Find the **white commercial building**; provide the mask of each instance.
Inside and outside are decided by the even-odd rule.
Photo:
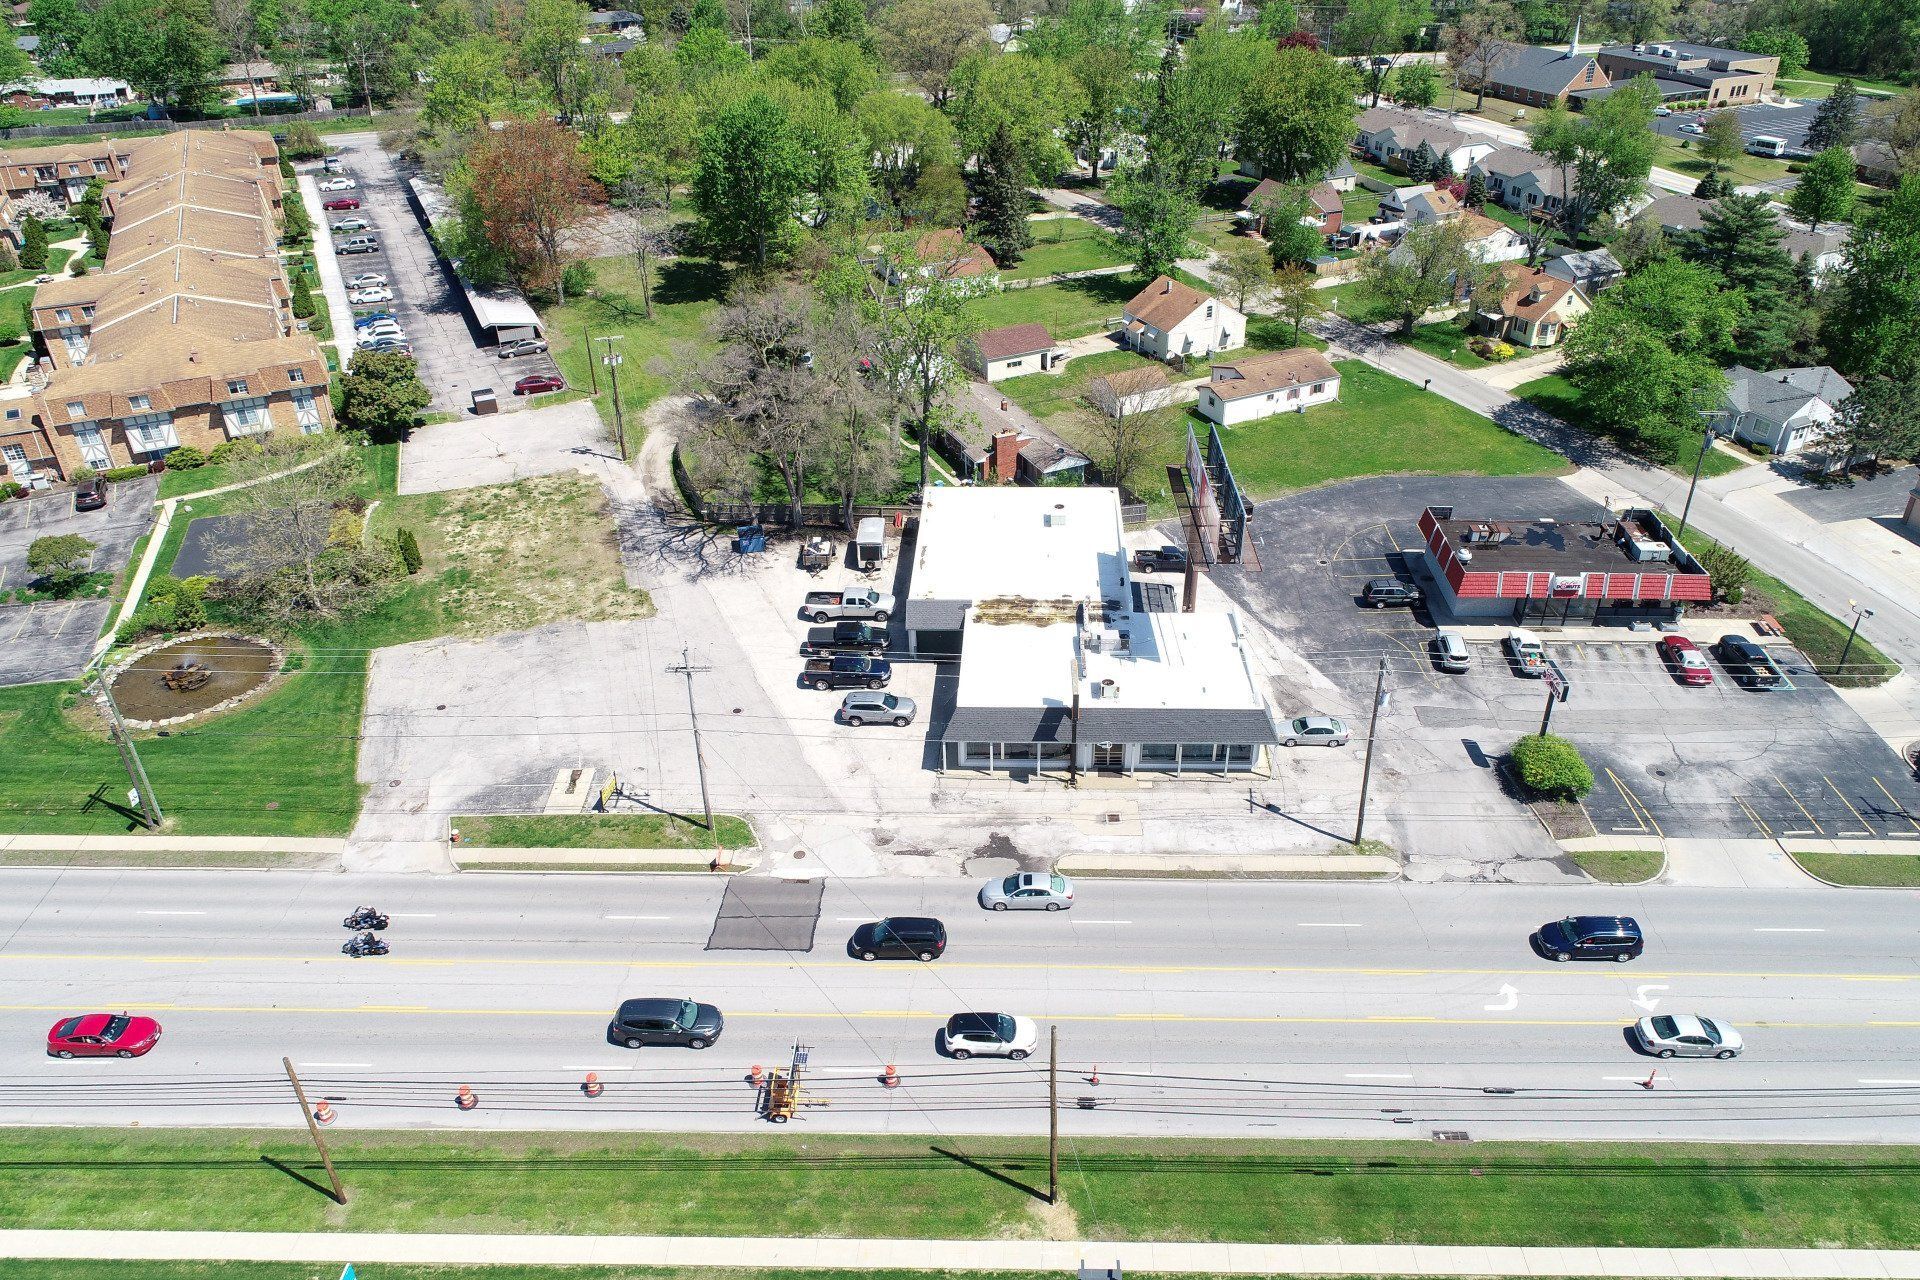
[[[1117,490],[1008,487],[934,488],[925,497],[904,615],[911,652],[960,658],[954,706],[941,733],[943,767],[1059,771],[1219,773],[1253,770],[1278,735],[1233,613],[1179,613],[1178,588],[1171,583],[1131,580]]]

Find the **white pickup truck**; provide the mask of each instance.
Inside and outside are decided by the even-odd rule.
[[[850,588],[837,591],[815,591],[807,594],[800,612],[804,618],[816,624],[822,624],[835,619],[869,620],[884,623],[894,611],[895,604],[893,596],[868,588]]]
[[[1502,642],[1503,647],[1519,674],[1536,678],[1544,675],[1548,668],[1548,660],[1542,643],[1537,635],[1529,630],[1515,628],[1508,631]]]

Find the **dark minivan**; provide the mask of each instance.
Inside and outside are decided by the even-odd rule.
[[[934,918],[896,917],[863,924],[855,931],[850,942],[850,951],[864,962],[885,959],[914,959],[929,962],[943,954],[947,941],[947,935],[943,922]]]
[[[1567,962],[1575,959],[1629,961],[1641,955],[1645,946],[1640,927],[1633,918],[1608,916],[1570,916],[1541,926],[1534,937],[1539,949],[1549,958],[1558,962]]]
[[[654,1045],[672,1045],[702,1050],[717,1040],[723,1030],[723,1016],[716,1007],[695,1001],[671,998],[640,998],[622,1001],[609,1028],[610,1038],[634,1049]]]

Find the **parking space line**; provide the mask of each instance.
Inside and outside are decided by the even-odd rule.
[[[1920,824],[1901,802],[1895,798],[1876,775],[1870,775],[1876,785],[1886,797],[1896,812],[1914,828],[1914,832],[1889,832],[1888,835],[1900,837],[1920,836]]]
[[[1620,793],[1629,810],[1640,824],[1635,828],[1613,827],[1615,832],[1634,831],[1645,833],[1650,830],[1656,835],[1664,838],[1664,833],[1646,805],[1608,766],[1605,771]]]
[[[1735,802],[1766,837],[1770,839],[1775,838],[1773,830],[1745,799],[1737,795],[1733,797]]]
[[[1825,834],[1824,830],[1791,789],[1775,774],[1769,774],[1812,826],[1812,831],[1790,830],[1786,834],[1793,835],[1816,834]]]
[[[1829,776],[1823,773],[1822,778],[1860,824],[1860,829],[1843,831],[1838,834],[1844,836],[1871,836],[1875,833],[1869,822],[1847,798]]]

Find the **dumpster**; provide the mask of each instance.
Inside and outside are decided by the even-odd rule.
[[[766,535],[763,526],[755,523],[736,527],[736,550],[740,553],[763,553],[766,549]]]
[[[492,414],[499,412],[499,406],[494,390],[490,388],[476,388],[472,393],[472,406],[475,415]]]

